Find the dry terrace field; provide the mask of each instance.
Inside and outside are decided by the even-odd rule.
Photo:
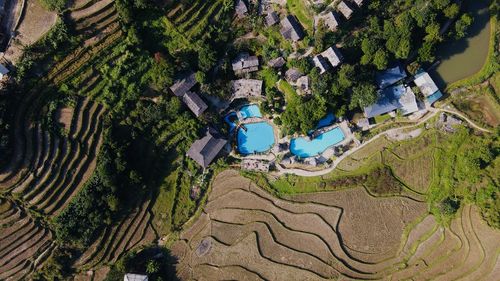
[[[462,208],[460,216],[453,221],[449,229],[442,228],[426,210],[426,205],[406,198],[373,198],[361,188],[340,191],[293,196],[286,200],[276,198],[261,189],[250,180],[241,176],[235,171],[226,171],[218,175],[213,184],[213,189],[203,213],[192,225],[181,234],[180,240],[173,245],[172,251],[179,258],[178,273],[183,280],[217,280],[226,279],[249,280],[319,280],[337,278],[363,280],[384,278],[390,280],[433,278],[440,280],[454,280],[461,277],[465,280],[473,280],[478,277],[494,281],[494,274],[499,270],[497,260],[500,249],[500,232],[489,228],[481,219],[477,209],[468,205]]]

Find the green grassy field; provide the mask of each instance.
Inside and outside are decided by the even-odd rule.
[[[314,27],[313,18],[313,13],[307,5],[306,6],[305,0],[287,0],[287,7],[290,12],[297,17],[300,22],[306,30],[310,33],[312,33]]]

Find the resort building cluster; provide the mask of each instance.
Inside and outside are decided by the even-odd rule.
[[[298,94],[303,96],[311,94],[310,78],[297,68],[286,66],[287,58],[280,56],[270,60],[264,65],[260,64],[259,57],[248,52],[241,52],[232,58],[231,65],[236,79],[229,82],[231,94],[223,109],[218,109],[229,128],[228,136],[223,136],[213,126],[208,128],[204,136],[192,144],[187,155],[204,168],[208,167],[222,150],[241,160],[240,167],[245,170],[268,172],[275,166],[286,167],[315,167],[319,165],[328,165],[333,157],[338,157],[361,143],[353,132],[368,130],[378,125],[374,119],[383,115],[407,117],[411,119],[419,119],[442,94],[428,73],[421,70],[414,76],[408,75],[403,66],[398,63],[377,74],[374,83],[379,91],[377,101],[363,109],[363,118],[348,120],[328,114],[317,126],[306,135],[283,136],[279,126],[274,124],[272,116],[263,116],[258,105],[262,100],[263,82],[254,74],[262,68],[272,68],[279,71],[280,78],[288,82]],[[305,35],[304,29],[295,16],[289,14],[280,16],[269,1],[261,1],[259,10],[267,27],[279,24],[279,31],[285,40],[296,42],[302,40]],[[195,90],[197,84],[194,73],[189,73],[177,79],[170,89],[171,93],[180,98],[196,117],[200,117],[209,108],[205,100],[212,101]],[[344,20],[349,20],[358,8],[364,4],[364,0],[336,1],[314,17],[314,25],[317,29],[320,24],[334,32]],[[339,46],[333,45],[316,55],[307,57],[322,75],[328,71],[334,71],[345,61]],[[245,1],[236,0],[236,18],[247,18],[249,10]]]

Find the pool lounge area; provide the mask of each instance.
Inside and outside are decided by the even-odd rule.
[[[290,149],[291,153],[297,156],[302,158],[313,157],[318,155],[322,153],[327,149],[332,146],[341,142],[345,139],[345,135],[340,127],[335,127],[334,129],[324,132],[319,135],[311,140],[305,137],[300,137],[292,139],[290,143]]]

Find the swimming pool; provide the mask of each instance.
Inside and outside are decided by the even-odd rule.
[[[327,148],[340,142],[345,138],[344,134],[340,128],[337,127],[320,135],[310,141],[303,137],[295,138],[291,140],[290,147],[290,151],[295,155],[303,158],[316,156],[324,152]]]
[[[258,106],[254,104],[250,104],[242,107],[238,110],[240,114],[240,116],[244,119],[254,117],[262,118],[262,115]]]
[[[273,127],[269,123],[265,122],[259,122],[257,123],[253,123],[245,124],[238,130],[237,139],[238,145],[238,149],[240,153],[245,155],[265,152],[272,148],[275,142],[274,138],[274,134]]]

